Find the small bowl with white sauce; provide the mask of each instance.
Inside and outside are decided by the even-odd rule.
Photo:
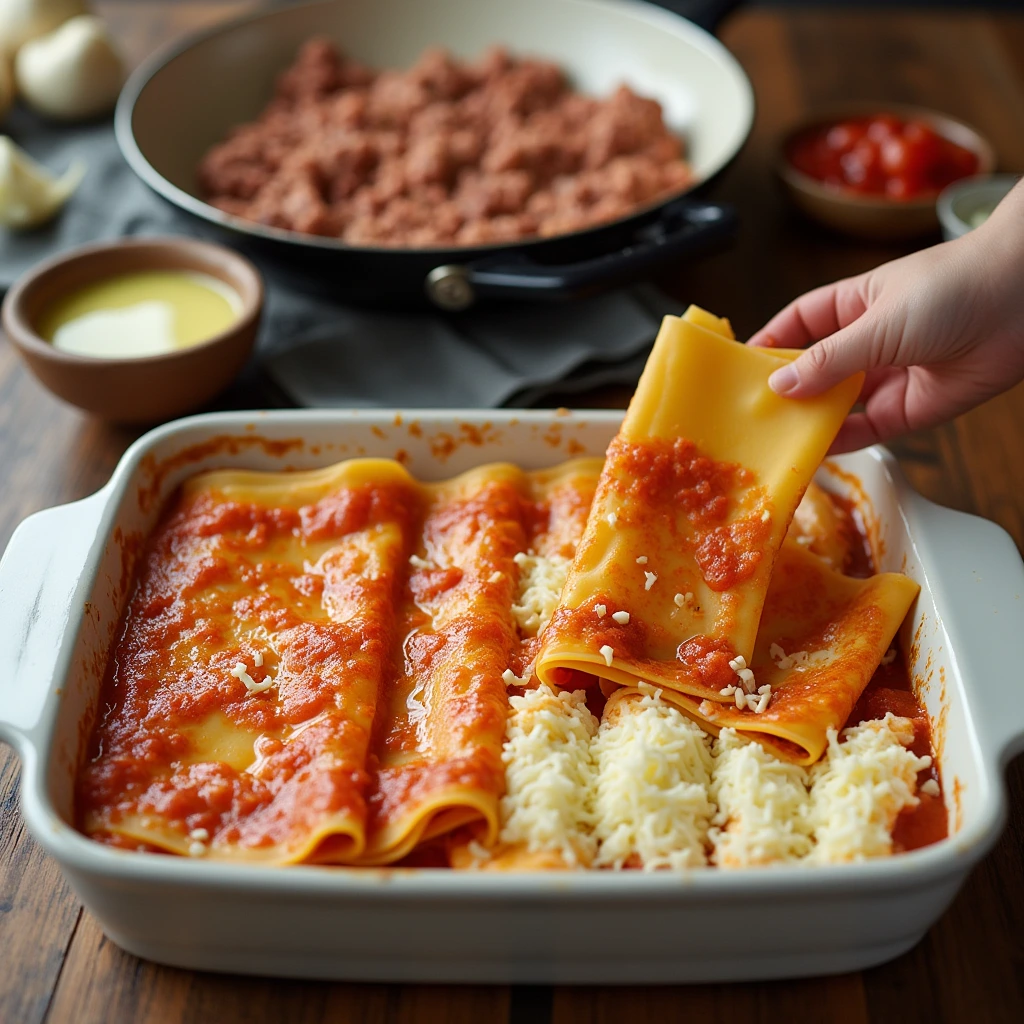
[[[155,423],[198,409],[226,387],[241,370],[253,346],[263,306],[263,285],[258,270],[245,258],[225,247],[184,238],[121,239],[74,249],[36,266],[10,287],[1,310],[3,329],[37,378],[57,396],[105,420],[121,423]]]
[[[956,181],[941,192],[937,199],[936,208],[944,239],[948,241],[958,238],[984,223],[999,203],[1018,181],[1020,176],[1009,174],[977,176]]]

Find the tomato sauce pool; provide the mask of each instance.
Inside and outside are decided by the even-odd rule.
[[[919,756],[935,756],[928,716],[914,692],[904,656],[896,639],[894,643],[897,655],[890,663],[879,666],[848,718],[846,726],[853,726],[866,721],[884,718],[887,713],[910,719],[914,726],[913,752]],[[934,764],[918,775],[918,805],[901,811],[893,830],[894,852],[904,852],[930,845],[948,836],[948,816],[942,793],[940,776]],[[861,530],[854,503],[832,494],[832,500],[855,530],[844,571],[848,575],[864,578],[876,572],[867,540]],[[921,792],[919,787],[930,779],[940,787],[937,795]]]
[[[902,119],[892,114],[881,113],[812,127],[796,136],[786,148],[786,158],[795,169],[824,184],[862,195],[881,196],[896,200],[910,200],[936,194],[952,182],[977,173],[979,169],[979,156],[936,131],[928,122],[917,119]]]

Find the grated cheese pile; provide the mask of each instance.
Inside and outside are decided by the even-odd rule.
[[[790,862],[806,856],[812,848],[807,812],[809,803],[807,769],[778,759],[759,744],[742,738],[734,729],[724,728],[715,742],[713,749],[714,763],[710,796],[718,807],[709,836],[713,849],[713,860],[719,867],[732,868]]]
[[[556,554],[547,556],[521,552],[516,554],[514,560],[520,571],[517,597],[512,607],[512,613],[523,635],[529,637],[538,635],[546,626],[557,607],[570,565],[570,559]]]
[[[659,868],[684,869],[706,864],[705,843],[714,808],[708,793],[712,764],[709,737],[700,727],[660,699],[660,691],[642,685],[643,699],[617,702],[603,720],[592,748],[597,775],[594,796],[595,834],[600,844],[595,864],[620,868],[635,855],[647,871]]]
[[[841,743],[835,730],[829,730],[829,746],[826,758],[810,770],[811,786],[809,820],[816,844],[808,860],[818,863],[856,861],[890,854],[892,850],[891,830],[900,811],[919,803],[915,793],[918,772],[930,766],[931,757],[919,757],[906,747],[913,741],[913,723],[908,719],[889,714],[882,720],[869,721],[843,731]]]
[[[510,700],[512,707],[504,753],[508,791],[502,802],[502,843],[526,845],[530,852],[555,851],[570,865],[685,870],[711,863],[727,869],[793,863],[836,863],[887,855],[892,851],[891,830],[901,809],[916,805],[916,773],[930,766],[930,758],[919,758],[905,746],[913,741],[913,722],[892,715],[845,730],[841,738],[832,730],[825,759],[809,770],[782,760],[727,727],[714,742],[697,724],[660,699],[661,691],[643,685],[640,697],[612,700],[600,725],[586,707],[584,691],[556,693],[545,685]]]
[[[506,767],[506,793],[501,802],[501,842],[508,845],[525,844],[530,852],[557,850],[568,864],[590,864],[596,847],[591,834],[591,796],[594,784],[594,769],[589,744],[599,728],[597,720],[586,707],[584,690],[554,692],[545,684],[518,697],[509,697],[511,712],[507,725],[503,757]]]

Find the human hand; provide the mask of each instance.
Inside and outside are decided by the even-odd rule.
[[[792,302],[750,339],[750,345],[808,349],[791,364],[775,372],[768,383],[778,393],[794,399],[816,395],[858,371],[867,371],[860,398],[864,410],[850,414],[833,443],[832,453],[854,450],[912,430],[933,426],[970,409],[1024,379],[1024,185],[1020,183],[983,225],[960,239],[923,250],[860,275],[815,289]]]

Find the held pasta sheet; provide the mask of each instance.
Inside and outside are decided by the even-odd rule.
[[[859,374],[815,398],[797,401],[777,397],[766,384],[771,373],[797,353],[736,345],[728,323],[692,306],[682,319],[667,316],[622,427],[610,448],[586,529],[537,661],[537,678],[550,685],[571,685],[573,672],[593,673],[618,686],[648,682],[665,690],[665,697],[714,732],[726,725],[763,743],[780,756],[804,765],[815,762],[826,748],[828,728],[840,728],[888,647],[918,588],[907,578],[890,573],[864,581],[848,579],[804,551],[780,550],[799,501],[862,386]]]
[[[467,825],[485,843],[496,839],[504,780],[502,753],[508,703],[504,675],[522,673],[536,646],[535,633],[546,610],[539,576],[530,594],[524,553],[566,565],[580,539],[601,463],[592,458],[529,474],[507,464],[484,466],[445,483],[420,485],[396,462],[357,459],[314,473],[276,474],[217,472],[195,477],[172,503],[147,546],[109,667],[88,759],[79,778],[78,809],[81,828],[104,841],[197,856],[265,862],[392,863],[433,838]]]

